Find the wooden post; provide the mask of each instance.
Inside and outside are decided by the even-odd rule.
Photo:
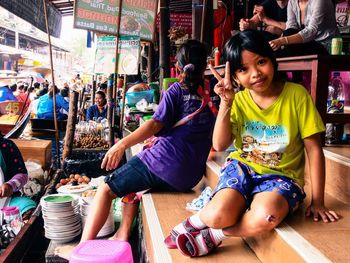
[[[207,9],[207,0],[203,0],[202,10],[201,19],[201,26],[200,41],[203,42],[204,42],[205,29],[205,25]]]
[[[127,77],[126,73],[124,76],[124,80],[122,92],[122,101],[120,117],[119,135],[120,136],[122,136],[123,127],[123,123],[125,108],[124,110],[125,106],[126,90]]]
[[[148,78],[147,80],[149,83],[153,81],[153,79],[154,79],[152,75],[153,65],[153,51],[154,53],[153,47],[154,49],[153,43],[149,42],[148,45],[147,63],[147,74]]]
[[[201,4],[202,0],[192,0],[192,39],[200,40],[201,35],[200,37],[201,30],[200,32],[201,26],[200,28],[201,22],[201,17],[202,9],[199,7],[203,6]]]
[[[53,103],[54,123],[55,130],[56,150],[58,168],[60,168],[60,154],[59,139],[59,135],[57,119],[56,112],[56,93],[55,88],[54,71],[53,67],[52,48],[50,34],[49,28],[47,11],[46,0],[43,0],[44,13],[47,33],[49,46],[50,64],[52,75],[53,96]]]
[[[159,44],[160,42],[159,49],[159,59],[160,71],[159,82],[161,88],[163,84],[163,79],[169,77],[170,75],[170,40],[168,36],[169,32],[168,33],[170,26],[170,21],[169,0],[160,0],[160,23]]]
[[[109,132],[109,136],[108,141],[109,147],[112,147],[114,144],[114,129],[113,125],[114,121],[113,122],[114,117],[113,110],[114,106],[113,99],[113,91],[112,87],[107,87],[107,118],[109,127],[108,128]]]
[[[91,100],[93,106],[94,103],[96,91],[96,87],[97,85],[96,80],[94,75],[93,78],[92,89]]]
[[[69,107],[69,111],[68,115],[66,133],[64,143],[64,149],[62,159],[62,163],[65,159],[65,158],[69,157],[72,151],[75,129],[75,125],[77,121],[78,103],[78,95],[80,94],[76,91],[70,91]]]

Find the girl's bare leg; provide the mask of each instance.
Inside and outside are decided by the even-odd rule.
[[[236,190],[230,188],[226,188],[221,190],[217,192],[209,203],[199,212],[199,216],[202,222],[206,225],[211,228],[219,229],[231,226],[237,223],[246,210],[247,209],[245,200],[241,193]]]
[[[271,192],[263,192],[255,195],[252,203],[250,208],[235,225],[226,228],[222,231],[226,236],[247,237],[255,236],[272,230],[280,224],[287,215],[289,211],[289,206],[287,200],[281,195],[277,193]]]

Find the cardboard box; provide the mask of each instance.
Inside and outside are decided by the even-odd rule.
[[[11,139],[17,146],[19,149],[23,157],[24,161],[26,161],[30,159],[38,160],[44,169],[48,169],[51,165],[51,154],[52,144],[51,140],[27,140]]]

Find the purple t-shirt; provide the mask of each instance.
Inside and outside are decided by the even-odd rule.
[[[212,143],[212,133],[215,121],[215,116],[207,106],[191,120],[185,124],[172,129],[172,126],[179,120],[193,112],[199,108],[201,104],[201,98],[197,95],[191,95],[188,90],[183,88],[176,82],[165,92],[157,110],[154,114],[152,118],[163,123],[166,126],[156,135],[158,139],[152,147],[141,152],[138,156],[153,174],[159,177],[179,191],[187,191],[193,188],[199,182],[203,175],[205,170],[205,165]],[[212,99],[216,106],[218,106],[219,100],[218,96],[213,96]]]

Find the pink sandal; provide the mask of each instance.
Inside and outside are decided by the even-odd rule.
[[[195,257],[202,256],[208,254],[218,247],[221,243],[216,244],[209,228],[207,228],[197,232],[179,234],[176,239],[176,244],[178,249],[186,256],[191,257]],[[204,251],[200,251],[200,247],[204,247]],[[198,243],[201,242],[201,244]]]
[[[174,229],[172,229],[170,235],[167,236],[164,240],[164,242],[168,249],[173,249],[177,248],[176,241],[177,236],[182,233],[180,233]],[[189,218],[188,218],[182,222],[182,224],[185,229],[187,233],[198,232],[201,230],[199,229],[198,229],[192,225]]]

